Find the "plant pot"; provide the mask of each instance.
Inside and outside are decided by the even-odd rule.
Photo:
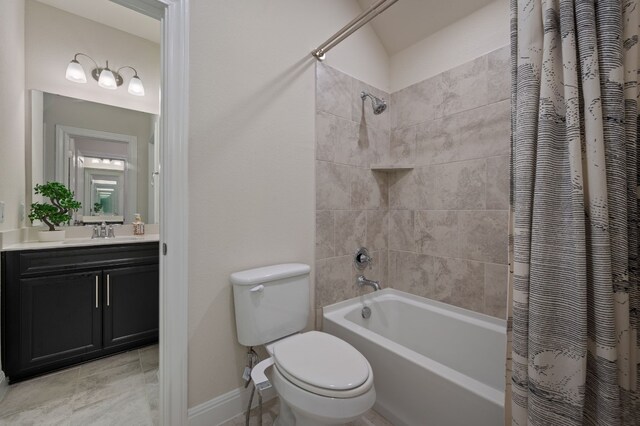
[[[63,241],[65,238],[65,230],[57,230],[55,231],[39,231],[38,233],[39,241],[42,242],[52,242]]]

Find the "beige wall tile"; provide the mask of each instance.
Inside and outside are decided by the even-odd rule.
[[[366,247],[370,250],[378,251],[387,249],[388,245],[389,217],[389,212],[386,210],[368,210],[366,213],[367,222],[366,239]]]
[[[369,150],[368,154],[369,166],[372,164],[381,164],[389,162],[390,133],[388,129],[380,129],[369,126],[364,126],[361,122],[360,127],[360,139],[368,141]]]
[[[348,255],[352,255],[358,248],[363,246],[365,242],[367,221],[366,220],[366,212],[362,210],[350,210],[346,211],[335,211],[334,214],[335,221],[334,232],[335,252],[337,256]]]
[[[510,167],[509,164],[510,156],[501,156],[499,157],[491,157],[486,159],[487,167],[486,208],[490,210],[507,210],[509,206]]]
[[[323,112],[318,112],[316,115],[316,160],[332,161],[333,162],[335,158],[335,148],[337,133],[337,117],[331,114]]]
[[[355,297],[355,286],[352,280],[352,260],[351,256],[344,256],[327,259],[316,260],[316,278],[315,282],[316,292],[316,308],[322,307],[344,300]]]
[[[456,161],[474,159],[500,155],[508,155],[510,148],[510,101],[505,101],[494,104],[480,107],[473,110],[461,112],[457,114],[419,124],[416,128],[416,142],[417,150],[416,161],[418,165],[446,163]]]
[[[506,319],[507,291],[508,269],[507,265],[484,264],[484,313],[503,319]]]
[[[412,195],[404,195],[405,198],[409,198],[413,203],[416,209],[427,210],[442,209],[442,205],[441,198],[438,196],[439,192],[440,180],[443,178],[437,174],[439,173],[436,166],[427,166],[423,167],[419,167],[413,170],[415,178],[415,193]]]
[[[354,80],[353,78],[335,69],[317,62],[316,71],[316,110],[330,113],[349,120],[351,119],[352,111],[352,99]]]
[[[458,237],[458,216],[456,211],[416,211],[414,216],[417,250],[421,253],[438,256],[455,257],[459,256]]]
[[[398,129],[393,129],[391,133],[389,154],[391,163],[394,164],[415,164],[416,146],[416,126],[407,127]]]
[[[414,211],[410,210],[391,210],[389,216],[389,249],[416,252],[416,246],[414,232]]]
[[[443,101],[442,92],[442,75],[440,74],[396,92],[391,95],[391,128],[398,128],[405,127],[436,118],[436,113]]]
[[[323,309],[321,308],[315,308],[314,313],[315,311],[315,320],[314,329],[317,330],[322,331],[323,329]]]
[[[389,208],[394,209],[415,209],[418,205],[418,198],[416,195],[419,188],[417,180],[418,176],[418,172],[414,169],[409,171],[400,171],[389,173]]]
[[[423,255],[411,252],[397,251],[390,251],[388,255],[394,259],[389,262],[389,286],[396,289],[420,296],[432,298],[436,281],[434,279],[434,265],[432,256]]]
[[[436,116],[441,117],[476,108],[488,104],[488,98],[486,81],[487,75],[487,56],[485,55],[476,59],[444,72],[441,75],[440,88],[442,95],[442,101],[436,111]]]
[[[482,263],[459,259],[436,257],[434,261],[435,290],[434,295],[435,299],[471,310],[482,312],[484,299],[483,295],[484,287],[484,269]]]
[[[508,211],[460,211],[458,216],[459,226],[460,248],[461,257],[474,260],[488,262],[503,264],[507,264],[508,236],[507,232],[508,220]]]
[[[336,140],[334,150],[334,158],[337,163],[366,167],[369,163],[369,153],[370,149],[368,140],[360,140],[359,129],[358,124],[350,120],[336,117]]]
[[[350,167],[343,165],[322,161],[316,161],[316,207],[318,210],[341,209],[348,209],[351,203],[350,194]]]
[[[486,164],[485,160],[471,160],[434,166],[435,173],[437,177],[436,190],[436,203],[435,208],[465,210],[485,208],[486,168]]]
[[[487,55],[488,65],[487,85],[488,91],[488,102],[491,103],[509,99],[511,94],[511,75],[510,52],[510,46],[506,46],[492,52]]]
[[[316,259],[321,259],[335,256],[334,237],[334,215],[333,211],[325,210],[316,212],[316,236],[315,255]]]
[[[351,208],[356,209],[388,209],[388,191],[387,174],[374,172],[368,169],[355,168],[352,170],[351,193]]]

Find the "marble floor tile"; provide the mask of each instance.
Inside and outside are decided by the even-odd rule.
[[[83,426],[87,425],[98,426],[111,426],[116,425],[139,426],[151,426],[152,424],[150,408],[148,403],[146,394],[144,388],[136,388],[125,391],[121,390],[119,394],[98,403],[85,406],[73,412],[69,422],[71,426]]]
[[[5,416],[22,411],[30,410],[46,404],[55,405],[62,405],[69,398],[73,395],[77,381],[79,368],[78,367],[58,372],[45,376],[11,385],[4,398],[0,403],[0,413]]]
[[[27,426],[34,425],[69,425],[69,419],[72,413],[70,401],[71,397],[61,399],[56,399],[26,410],[22,410],[10,415],[0,417],[0,425],[4,426],[15,425]]]
[[[100,371],[137,361],[139,360],[139,355],[137,350],[134,350],[107,357],[91,362],[79,366],[79,378],[87,377]]]
[[[85,425],[159,425],[158,395],[159,391],[158,372],[158,346],[154,345],[140,350],[135,350],[105,358],[45,376],[18,383],[8,387],[5,397],[0,402],[0,425],[54,425],[58,426]]]
[[[159,358],[158,345],[154,345],[139,350],[140,360],[143,372],[150,371],[148,370],[158,369],[159,365]]]
[[[347,426],[393,426],[391,423],[378,413],[371,409],[362,416],[361,418],[347,424]],[[279,402],[278,398],[275,398],[264,404],[262,416],[263,426],[269,426],[273,425],[279,411]],[[220,425],[221,426],[244,426],[246,419],[244,413],[231,419]],[[257,407],[251,410],[250,422],[250,426],[256,426],[258,423],[258,410]]]
[[[77,385],[76,392],[73,398],[72,405],[73,409],[76,410],[87,405],[93,404],[102,400],[106,400],[119,394],[125,389],[140,388],[144,388],[144,377],[141,370],[140,363],[137,359],[136,361],[130,363],[100,371],[95,374],[79,379]]]

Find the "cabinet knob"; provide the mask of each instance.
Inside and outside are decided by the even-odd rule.
[[[95,277],[95,307],[98,308],[99,306],[99,298],[98,294],[99,290],[99,277],[97,274]]]

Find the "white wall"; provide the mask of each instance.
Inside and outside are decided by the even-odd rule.
[[[2,0],[0,4],[0,201],[5,202],[5,218],[4,223],[0,223],[0,231],[20,228],[22,224],[19,219],[19,204],[25,200],[25,94],[24,88],[25,76],[25,67],[24,48],[25,44],[24,29],[24,0]]]
[[[159,114],[160,50],[159,45],[147,40],[32,0],[26,1],[26,88],[87,100],[155,114]],[[89,72],[95,67],[89,59],[81,57],[77,58],[84,68],[88,79],[86,84],[73,83],[65,79],[66,68],[76,52],[88,54],[103,67],[107,59],[112,69],[126,65],[135,67],[145,87],[145,97],[131,96],[127,91],[127,85],[132,74],[130,69],[123,70],[124,85],[115,90],[107,90],[99,87]]]
[[[240,376],[245,360],[245,349],[237,344],[231,287],[228,278],[231,272],[269,264],[294,261],[314,264],[315,193],[314,151],[315,141],[315,60],[310,57],[310,51],[362,11],[354,1],[278,0],[266,2],[246,2],[193,0],[191,4],[190,69],[189,225],[189,406],[195,406],[241,386]],[[369,29],[358,33],[328,54],[328,64],[378,87],[388,86],[388,64],[384,49]]]
[[[508,0],[497,0],[492,3],[405,49],[390,57],[390,91],[394,92],[484,55],[510,43],[510,16]]]

